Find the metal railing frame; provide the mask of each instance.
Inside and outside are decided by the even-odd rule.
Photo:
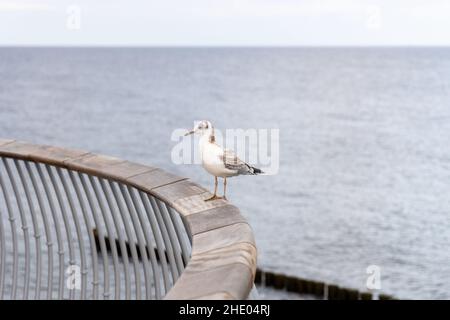
[[[179,177],[156,168],[88,152],[0,139],[0,299],[227,299],[246,299],[249,295],[254,281],[256,266],[256,247],[251,229],[236,207],[223,200],[203,201],[210,196],[208,191],[185,178]],[[67,286],[69,266],[79,266],[80,290]]]

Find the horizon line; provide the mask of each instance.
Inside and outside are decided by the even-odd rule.
[[[225,49],[229,48],[244,49],[276,49],[315,48],[325,49],[342,48],[363,48],[361,49],[370,48],[446,48],[450,48],[450,44],[410,44],[388,45],[374,44],[376,45],[356,45],[352,44],[334,45],[225,45],[162,45],[134,45],[112,44],[76,44],[78,45],[64,44],[60,45],[56,44],[0,44],[0,48],[81,48],[107,48],[118,49],[122,48],[127,49],[140,48],[159,49],[157,48],[178,49],[188,48],[197,49]]]

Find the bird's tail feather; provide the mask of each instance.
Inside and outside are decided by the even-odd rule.
[[[249,166],[250,170],[253,175],[264,174],[264,172],[260,169],[255,167]]]

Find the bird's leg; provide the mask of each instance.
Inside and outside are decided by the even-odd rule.
[[[227,200],[226,195],[226,191],[227,179],[228,178],[224,177],[224,188],[223,199],[226,200]]]
[[[217,191],[218,183],[218,179],[215,175],[215,185],[214,192],[213,196],[212,196],[209,198],[204,201],[216,200],[214,199],[219,199],[219,197],[217,197]]]

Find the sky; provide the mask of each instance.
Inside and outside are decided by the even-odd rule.
[[[381,46],[450,46],[450,1],[446,0],[241,0],[77,0],[0,0],[0,45],[7,46],[33,45],[44,46]]]

